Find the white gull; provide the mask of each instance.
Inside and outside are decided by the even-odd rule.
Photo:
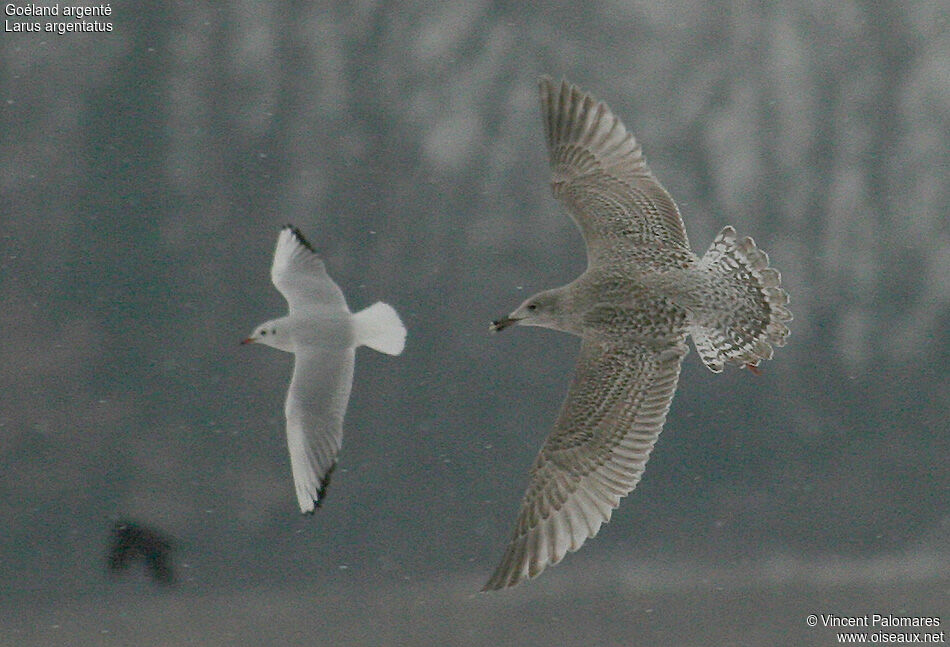
[[[378,302],[355,314],[350,311],[340,288],[329,276],[323,262],[296,227],[287,224],[280,232],[271,271],[272,282],[288,302],[289,315],[260,324],[242,344],[259,343],[295,354],[294,370],[285,405],[288,445],[297,497],[301,512],[310,513],[321,504],[342,443],[342,426],[352,385],[355,349],[362,345],[390,355],[399,355],[404,349],[406,330],[395,310],[387,304]]]

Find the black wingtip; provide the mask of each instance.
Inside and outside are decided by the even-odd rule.
[[[288,223],[283,226],[282,229],[289,229],[297,240],[305,247],[310,251],[316,253],[316,251],[306,238],[304,236],[299,228],[292,224]]]
[[[303,513],[308,516],[313,516],[318,508],[322,508],[323,503],[330,483],[330,479],[338,463],[334,462],[323,477],[321,485],[317,492],[317,496],[313,500],[314,508],[308,511]]]
[[[330,484],[331,477],[338,463],[334,462],[323,477],[321,486],[317,493],[317,499],[314,504],[317,508],[321,507],[325,498],[327,490]]]

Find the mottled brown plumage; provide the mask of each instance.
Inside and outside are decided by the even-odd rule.
[[[484,589],[501,589],[535,576],[595,535],[621,501],[637,484],[665,420],[677,383],[682,359],[687,353],[686,337],[690,334],[704,363],[716,373],[727,363],[753,368],[772,355],[772,345],[784,346],[791,317],[778,272],[768,267],[768,258],[748,237],[738,240],[733,227],[725,227],[702,258],[692,253],[677,205],[648,169],[638,142],[608,108],[566,81],[556,83],[546,77],[540,80],[542,110],[552,169],[554,194],[566,207],[585,238],[589,268],[571,284],[533,295],[510,315],[491,324],[496,332],[514,324],[542,326],[574,334],[583,339],[574,378],[552,431],[534,463],[513,536],[504,556]]]

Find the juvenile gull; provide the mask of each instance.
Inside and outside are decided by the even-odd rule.
[[[540,79],[540,99],[553,174],[552,185],[555,196],[564,204],[585,238],[588,269],[572,283],[531,296],[509,315],[491,324],[495,332],[515,324],[547,327],[582,337],[580,355],[571,385],[554,426],[534,462],[513,535],[501,562],[483,590],[506,588],[537,575],[594,536],[624,496],[635,488],[663,425],[674,394],[689,334],[707,368],[719,373],[727,363],[756,370],[760,360],[772,358],[772,345],[784,346],[791,317],[778,271],[768,267],[768,257],[747,237],[739,239],[731,226],[722,229],[702,258],[692,253],[677,206],[648,168],[638,142],[604,104],[565,81],[557,83],[546,77]]]
[[[342,443],[342,425],[352,385],[355,348],[364,345],[389,355],[399,355],[404,347],[406,331],[395,310],[387,304],[378,302],[355,314],[351,313],[339,287],[328,275],[324,264],[297,228],[287,224],[280,232],[271,271],[272,282],[288,302],[289,315],[260,324],[242,344],[259,343],[295,354],[294,370],[286,401],[287,439],[298,502],[302,513],[312,513],[321,504]]]

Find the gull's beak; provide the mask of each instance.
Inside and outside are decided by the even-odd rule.
[[[245,345],[249,344],[257,342],[256,341],[256,339],[252,337],[244,339],[240,343],[240,345]]]
[[[498,332],[503,330],[513,325],[518,323],[519,319],[517,319],[507,316],[497,320],[490,323],[489,330],[493,332]]]

